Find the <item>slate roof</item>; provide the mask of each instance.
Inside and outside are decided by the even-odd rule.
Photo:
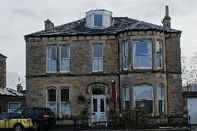
[[[8,58],[6,56],[0,53],[0,58]]]
[[[69,23],[63,25],[57,26],[54,29],[50,30],[45,30],[41,31],[26,35],[25,37],[29,37],[50,36],[70,36],[89,35],[115,35],[121,32],[128,31],[145,31],[152,30],[168,32],[175,33],[180,33],[182,32],[178,30],[165,28],[162,26],[157,25],[146,22],[133,19],[126,17],[113,17],[113,25],[105,29],[91,29],[86,27],[85,24],[85,18]]]
[[[23,96],[23,94],[16,91],[16,90],[9,88],[0,88],[0,95],[14,96]]]

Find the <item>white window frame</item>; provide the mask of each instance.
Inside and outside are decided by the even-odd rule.
[[[128,69],[128,51],[129,45],[128,40],[124,40],[122,46],[122,59],[123,71],[127,71]]]
[[[56,71],[52,71],[48,70],[49,62],[49,55],[48,48],[51,47],[55,47],[56,49],[56,51],[57,55],[56,53],[57,57],[56,55],[57,59],[58,59],[58,46],[54,45],[49,45],[51,46],[47,46],[46,53],[47,51],[46,62],[46,72],[49,73],[57,73],[58,72],[58,68],[57,65],[58,67],[57,62],[58,60],[56,62]]]
[[[69,100],[70,102],[70,88],[66,87],[62,88],[60,88],[59,93],[60,100],[59,98],[60,104],[60,112],[61,114],[59,115],[66,115],[70,117],[71,115],[71,106]],[[61,91],[64,89],[68,89],[69,93],[69,97],[68,95],[69,99],[68,101],[62,101],[61,98]],[[62,109],[62,104],[68,104],[66,105],[70,107],[67,108],[69,108],[69,112],[68,112],[65,114],[63,114]]]
[[[134,40],[133,43],[134,43],[133,46],[133,68],[136,69],[152,69],[153,67],[153,58],[151,57],[153,57],[152,53],[153,55],[153,48],[152,50],[153,44],[153,40],[149,39],[142,39],[142,40],[140,39],[138,40]],[[135,56],[136,52],[136,41],[144,41],[144,40],[147,41],[145,40],[151,41],[151,56],[150,54],[151,60],[151,66],[150,67],[136,66],[135,61],[136,54]]]
[[[64,59],[69,61],[69,66],[68,64],[69,68],[69,69],[65,71],[66,70],[62,70],[62,66],[61,53],[62,49],[61,51],[62,47],[65,47],[63,46],[59,46],[59,69],[61,73],[66,73],[70,72],[71,64],[70,50],[70,46],[68,45],[69,46],[66,45],[64,46],[68,48],[68,52],[69,56],[68,58],[64,58]]]
[[[103,68],[104,64],[103,60],[104,58],[104,48],[102,43],[97,43],[93,45],[92,48],[92,72],[103,72]],[[102,57],[94,57],[94,46],[98,44],[100,44],[102,47]],[[95,69],[94,65],[95,67],[94,62],[95,61],[96,61],[100,64],[101,62],[101,65],[97,65],[99,66],[99,69],[97,69],[99,70]]]

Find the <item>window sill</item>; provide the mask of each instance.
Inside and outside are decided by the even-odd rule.
[[[99,71],[95,72],[91,72],[91,74],[103,74],[105,72],[103,71]]]
[[[45,73],[50,75],[51,74],[70,74],[72,72],[47,72]]]

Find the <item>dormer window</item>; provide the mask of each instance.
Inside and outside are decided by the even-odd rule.
[[[95,16],[94,14],[94,25],[97,26],[102,26],[103,24],[103,16],[101,15],[96,14]]]
[[[96,29],[104,29],[110,27],[112,24],[112,12],[102,9],[97,9],[99,10],[91,10],[87,12],[86,13],[86,26],[87,28]]]

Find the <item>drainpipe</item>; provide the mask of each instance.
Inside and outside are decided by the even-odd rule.
[[[120,81],[120,44],[119,39],[117,40],[118,42],[118,81],[119,95],[119,100],[118,98],[119,106],[119,113],[121,113],[121,94]],[[116,37],[118,38],[120,37]]]
[[[170,37],[166,37],[165,34],[164,30],[163,32],[165,37],[165,59],[166,71],[165,70],[166,77],[166,82],[167,86],[166,84],[167,88],[166,96],[167,98],[167,103],[166,101],[167,105],[166,115],[168,115],[168,109],[169,111],[168,106],[169,108],[168,100],[169,102],[168,95],[168,90],[169,86],[167,85],[169,85],[167,75],[168,77],[167,68],[167,59],[166,55],[167,53],[166,42],[169,38],[170,40]]]

